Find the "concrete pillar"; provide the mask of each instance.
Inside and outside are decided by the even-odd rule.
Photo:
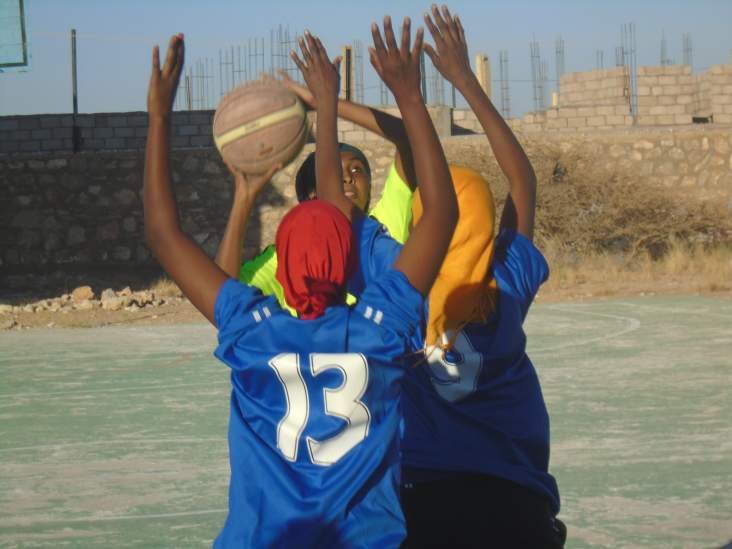
[[[491,73],[490,68],[490,60],[488,56],[483,54],[477,54],[475,58],[476,71],[476,75],[482,88],[489,98],[492,99]]]

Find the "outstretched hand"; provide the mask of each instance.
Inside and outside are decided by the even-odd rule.
[[[390,17],[385,15],[383,22],[384,34],[383,40],[377,23],[372,23],[371,30],[374,44],[369,50],[371,63],[381,78],[397,99],[402,96],[417,94],[421,99],[420,80],[420,58],[423,42],[423,31],[421,27],[417,30],[413,47],[410,48],[411,37],[410,33],[411,23],[409,18],[404,19],[402,28],[401,45],[397,45]]]
[[[469,59],[468,50],[463,27],[457,15],[453,17],[448,10],[447,6],[443,5],[441,13],[437,6],[433,4],[431,8],[432,16],[426,12],[424,16],[425,23],[429,30],[435,43],[435,48],[425,43],[425,50],[437,70],[449,81],[458,88],[473,77]]]
[[[312,94],[314,103],[318,104],[325,101],[337,102],[338,95],[340,91],[340,78],[339,71],[341,58],[337,57],[331,62],[323,45],[319,38],[311,35],[309,31],[305,31],[305,37],[300,37],[299,44],[303,58],[301,59],[295,51],[291,51],[291,57],[302,73],[308,88]]]
[[[179,33],[171,37],[167,51],[164,66],[160,69],[159,46],[154,46],[152,54],[152,70],[149,85],[147,101],[148,113],[152,116],[166,116],[171,113],[183,66],[185,50],[183,34]]]

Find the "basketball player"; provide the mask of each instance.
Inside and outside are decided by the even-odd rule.
[[[281,310],[275,299],[226,276],[180,229],[170,181],[169,148],[171,110],[184,60],[183,35],[172,37],[162,71],[155,47],[148,97],[149,127],[145,167],[144,196],[145,230],[151,250],[190,300],[219,331],[216,355],[233,370],[229,437],[231,470],[229,517],[214,545],[221,547],[398,547],[404,536],[403,518],[397,500],[399,403],[400,358],[420,320],[423,303],[442,262],[456,222],[457,208],[445,157],[419,91],[418,67],[423,35],[419,32],[411,49],[408,21],[403,29],[402,51],[384,48],[380,39],[375,45],[376,70],[397,99],[413,150],[425,211],[392,266],[364,290],[355,309],[343,305],[345,283],[355,263],[350,216],[357,217],[360,211],[334,194],[299,205],[284,218],[277,232],[278,267],[276,275],[299,319]],[[330,188],[342,189],[336,134],[338,73],[317,39],[309,35],[299,66],[318,101],[317,176]],[[384,26],[388,44],[395,42],[390,24]]]
[[[351,101],[338,100],[338,115],[395,144],[395,156],[384,185],[381,198],[368,214],[380,223],[374,223],[367,217],[361,217],[353,227],[360,252],[359,257],[379,258],[385,254],[370,252],[385,247],[384,253],[393,252],[393,242],[390,237],[403,244],[408,234],[415,177],[411,150],[402,119],[395,116]],[[258,287],[266,295],[275,295],[282,306],[287,307],[282,289],[276,278],[277,260],[274,246],[268,246],[257,256],[241,265],[241,256],[246,230],[244,221],[257,198],[235,190],[230,216],[216,259],[217,264],[232,277],[239,277],[241,281]],[[342,166],[344,193],[362,211],[370,211],[372,176],[370,165],[364,153],[355,146],[339,142],[340,159]],[[296,194],[299,202],[314,198],[316,193],[315,152],[311,152],[296,173]],[[309,109],[317,109],[317,103],[309,89],[291,80],[286,73],[282,72],[283,83],[300,98]],[[373,272],[378,273],[384,266],[379,264],[363,265],[356,271],[357,280],[352,280],[351,294],[358,293]],[[239,189],[242,176],[230,167],[235,179],[235,189]],[[349,295],[349,304],[356,301]]]
[[[444,6],[441,13],[435,5],[424,19],[436,46],[424,46],[435,67],[465,98],[481,124],[510,188],[496,237],[494,241],[494,206],[488,183],[476,174],[453,174],[460,216],[446,259],[430,293],[426,331],[415,339],[414,348],[425,347],[425,362],[404,378],[403,504],[408,526],[407,547],[457,547],[548,548],[563,547],[567,530],[557,518],[560,502],[556,481],[549,473],[549,419],[536,372],[526,352],[526,338],[522,325],[535,295],[548,276],[547,262],[532,242],[536,199],[536,180],[531,164],[510,129],[493,106],[471,70],[462,22]],[[413,205],[413,221],[421,219],[421,191],[417,191]]]

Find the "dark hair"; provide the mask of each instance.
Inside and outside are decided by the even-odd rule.
[[[315,156],[315,151],[313,151],[307,157],[298,170],[295,179],[296,195],[299,202],[305,201],[311,198],[311,194],[315,193],[316,189]],[[371,170],[367,158],[361,150],[351,145],[343,143],[339,143],[339,152],[350,152],[363,163],[367,175],[371,178]]]

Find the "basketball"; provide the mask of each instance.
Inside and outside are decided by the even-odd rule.
[[[309,125],[304,106],[297,96],[274,79],[255,81],[239,86],[225,95],[219,104],[214,117],[213,126],[214,141],[224,160],[243,172],[250,174],[260,174],[277,164],[284,166],[293,160],[302,149],[309,131]]]

